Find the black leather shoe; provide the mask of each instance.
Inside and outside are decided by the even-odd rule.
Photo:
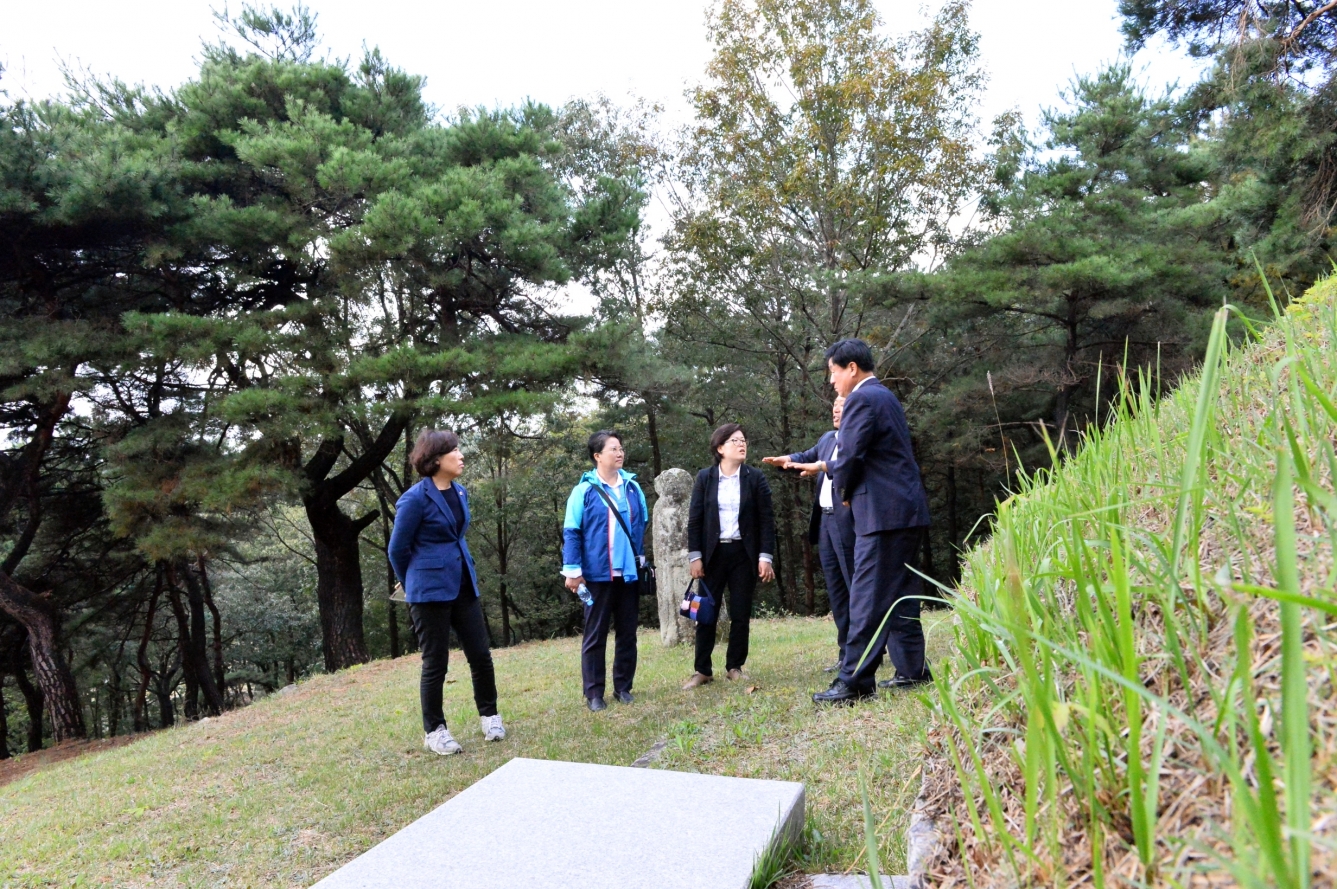
[[[841,661],[838,661],[823,669],[823,673],[829,673],[838,672],[841,666]]]
[[[878,687],[883,689],[898,690],[904,690],[923,685],[932,684],[932,676],[927,674],[921,678],[913,679],[897,674],[890,679],[878,681]]]
[[[850,704],[873,696],[874,692],[870,689],[852,687],[843,680],[837,678],[827,690],[812,695],[813,702],[817,704]]]
[[[606,709],[607,705],[602,697],[592,697],[587,700],[588,709],[593,712],[601,711]]]
[[[634,702],[634,696],[628,691],[619,691],[614,693],[615,700],[623,704],[630,704]]]

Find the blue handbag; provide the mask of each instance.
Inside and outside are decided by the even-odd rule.
[[[716,616],[716,603],[704,581],[693,578],[686,588],[679,612],[682,616],[701,624],[711,624],[715,622]],[[699,583],[699,592],[694,592],[693,587]]]

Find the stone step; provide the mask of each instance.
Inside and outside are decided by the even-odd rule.
[[[526,886],[579,887],[583,889],[747,889],[755,862],[779,836],[798,840],[804,821],[804,786],[800,783],[725,777],[661,770],[515,758],[315,885],[320,889],[491,889]]]

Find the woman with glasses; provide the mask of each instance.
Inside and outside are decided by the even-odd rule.
[[[604,429],[589,437],[588,452],[595,468],[585,472],[569,496],[563,528],[563,574],[567,589],[583,597],[585,620],[582,661],[583,692],[590,712],[605,710],[607,636],[611,625],[616,637],[612,675],[615,701],[630,705],[637,660],[636,635],[640,588],[639,575],[644,566],[643,539],[649,513],[643,492],[633,474],[622,469],[626,455],[620,435]]]
[[[726,678],[733,680],[741,678],[748,653],[750,620],[756,581],[770,582],[774,577],[772,561],[776,540],[771,491],[762,471],[747,465],[747,438],[741,425],[729,422],[716,429],[709,442],[714,465],[697,473],[689,508],[688,543],[691,576],[702,580],[719,605],[727,588],[731,625],[725,659]],[[682,688],[689,690],[713,681],[712,655],[716,639],[716,623],[698,625],[696,632],[695,671]]]

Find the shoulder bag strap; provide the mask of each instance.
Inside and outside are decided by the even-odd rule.
[[[641,558],[642,554],[637,548],[634,537],[626,521],[618,508],[601,484],[595,483],[594,488],[608,505],[627,536],[630,544],[632,545],[634,554]],[[630,496],[628,492],[629,507],[630,505]]]

